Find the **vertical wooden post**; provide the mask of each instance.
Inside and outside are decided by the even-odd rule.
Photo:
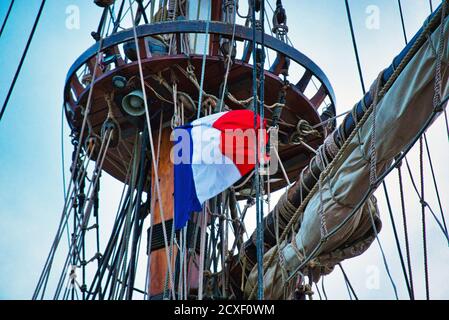
[[[166,128],[161,130],[161,143],[159,152],[158,170],[161,199],[157,199],[157,192],[153,192],[152,196],[155,197],[154,210],[152,214],[154,215],[154,225],[160,224],[163,221],[159,207],[158,201],[162,201],[162,207],[164,211],[164,217],[166,221],[173,219],[174,211],[173,193],[174,193],[174,175],[173,165],[170,159],[170,153],[172,145],[170,140],[171,128]],[[151,252],[150,273],[149,285],[150,289],[149,293],[151,297],[157,298],[163,294],[168,271],[168,265],[165,251],[169,248],[162,248]],[[170,243],[171,229],[167,231],[168,242]],[[153,190],[155,190],[154,173],[153,174]],[[154,142],[158,141],[160,137],[155,137]],[[174,256],[176,252],[174,250],[173,255]]]
[[[210,20],[213,21],[222,21],[222,0],[211,0],[210,7],[211,5],[211,15]],[[214,56],[218,55],[220,48],[220,36],[218,35],[212,34],[210,37],[210,50],[209,54],[213,56]]]
[[[162,219],[158,201],[162,201],[162,205],[167,231],[167,239],[170,245],[172,230],[172,223],[166,223],[174,218],[174,171],[173,164],[170,158],[172,143],[170,139],[171,132],[171,128],[166,128],[161,130],[161,144],[159,153],[158,166],[159,183],[161,194],[161,199],[157,199],[157,194],[154,183],[154,172],[152,181],[153,196],[155,200],[153,212],[154,216],[153,227],[161,223]],[[151,258],[150,264],[149,293],[150,299],[162,299],[166,284],[169,280],[168,276],[168,264],[165,250],[169,249],[164,247],[150,252]],[[189,291],[196,293],[198,286],[199,273],[198,266],[194,261],[194,257],[189,255],[187,265],[187,279]],[[173,247],[171,265],[174,281],[177,277],[178,270],[175,265],[176,257],[178,251],[176,247]],[[154,142],[158,141],[160,137],[155,137]],[[186,244],[190,247],[193,243],[189,242]],[[170,287],[165,288],[170,290]],[[188,296],[191,293],[187,292]],[[174,284],[176,290],[177,286]],[[194,218],[193,220],[199,220]]]

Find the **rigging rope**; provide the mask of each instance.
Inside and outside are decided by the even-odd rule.
[[[402,8],[401,1],[402,0],[398,0],[398,4],[400,15],[401,22],[403,34],[406,46],[408,43],[408,41],[405,26],[405,21]]]
[[[206,62],[207,54],[207,50],[209,47],[209,29],[211,17],[211,10],[212,2],[208,3],[208,13],[206,23],[205,41],[202,59],[202,64],[201,75],[200,86],[198,104],[197,115],[197,119],[200,118],[202,107],[203,92],[205,76]]]
[[[449,243],[448,233],[446,223],[443,212],[440,199],[432,164],[431,165],[431,169],[435,187],[437,193],[438,203],[440,207],[441,215],[443,223],[443,228],[441,225],[432,210],[430,209],[437,222],[443,230],[443,234],[444,232]],[[438,88],[438,84],[441,80],[441,76],[437,70],[437,73],[435,81],[436,87],[434,100],[434,104],[437,105],[439,98],[441,101],[441,89]],[[406,45],[408,44],[407,35],[405,28],[404,19],[400,0],[398,0],[399,8],[402,24],[402,29],[404,36],[404,40]],[[415,184],[409,165],[406,159],[407,167],[415,189],[421,202],[425,201],[420,197],[420,196]],[[446,109],[444,109],[444,116],[445,116],[447,132],[449,138],[449,128]],[[431,163],[430,152],[427,143],[427,138],[425,133],[424,138],[426,142],[428,156]],[[432,4],[431,0],[430,0],[430,4],[431,12],[433,12]],[[441,42],[439,48],[439,54],[442,49]],[[441,63],[439,67],[441,69]]]
[[[94,201],[94,215],[96,215],[97,222],[95,226],[97,233],[97,246],[98,250],[96,255],[99,260],[99,239],[98,216],[98,185],[97,185],[101,171],[98,166],[98,162],[101,162],[100,169],[102,166],[103,161],[104,163],[106,151],[102,157],[101,154],[103,149],[104,141],[104,137],[109,134],[108,140],[110,140],[110,133],[106,133],[103,135],[102,144],[98,157],[97,165],[94,171],[94,179],[90,180],[91,182],[89,188],[89,192],[94,183],[94,188],[92,193],[90,193],[89,200],[88,210],[91,210],[92,204],[92,200]],[[70,182],[74,181],[75,187],[80,181],[85,179],[87,172],[86,170],[88,166],[91,159],[90,158],[94,151],[96,144],[94,144],[90,151],[88,162],[86,166],[84,166],[85,158],[81,166],[82,170],[77,169],[75,171],[72,169],[72,176],[75,175],[77,177],[70,181]],[[80,232],[83,237],[82,238],[83,240],[85,231],[91,230],[93,227],[87,228],[87,221],[85,226],[81,226],[79,223],[80,229],[79,231],[74,230],[74,235],[75,239],[78,239],[77,233]],[[68,200],[63,211],[63,215],[65,215],[68,204],[76,197],[71,197],[69,202]],[[77,168],[78,168],[77,162],[78,158],[77,157],[74,161],[72,168]],[[79,143],[77,143],[75,149],[77,153],[80,151],[79,147]],[[78,248],[80,245],[84,246],[84,239],[81,243],[76,245]],[[60,284],[62,284],[64,272],[64,270],[61,276]],[[58,286],[57,293],[55,294],[55,298],[58,297],[59,285]],[[54,252],[49,254],[49,258],[52,253],[51,261],[53,258]],[[90,131],[91,127],[89,121],[87,121]],[[55,241],[59,242],[57,234]],[[71,196],[75,189],[73,189],[69,196]],[[67,257],[66,264],[68,263],[69,255]],[[82,261],[81,262],[82,266],[83,265],[87,264]],[[70,210],[67,215],[67,219],[70,214]],[[69,246],[69,250],[71,250],[73,246]],[[85,202],[83,201],[82,207],[84,207]],[[75,252],[79,252],[79,249],[74,251]],[[85,273],[83,270],[83,278]],[[84,297],[84,291],[83,292],[83,299]],[[80,172],[82,177],[80,178]],[[69,184],[69,190],[71,185]],[[74,209],[74,206],[70,207]],[[75,141],[80,141],[79,140],[73,140]],[[94,198],[92,199],[92,194]],[[75,229],[77,226],[75,224]],[[64,266],[63,270],[66,268]],[[83,284],[83,289],[85,289]],[[78,174],[75,173],[78,172]]]
[[[66,199],[67,191],[66,187],[65,174],[65,162],[64,141],[64,114],[65,116],[64,110],[64,106],[62,106],[61,111],[61,128],[60,135],[61,151],[61,172],[62,176],[63,192],[64,200]],[[67,235],[68,245],[70,245],[70,234],[69,227],[70,226],[66,225],[66,229]]]
[[[135,200],[128,207],[126,211],[126,216],[124,230],[122,237],[121,243],[119,249],[119,257],[118,270],[122,270],[116,274],[122,273],[122,279],[120,292],[119,290],[115,290],[116,286],[114,286],[113,292],[121,299],[125,291],[127,284],[125,280],[126,276],[126,263],[128,259],[129,245],[129,240],[131,235],[133,224],[135,217],[135,212],[134,208],[139,200],[138,198],[138,194],[135,194]],[[130,185],[132,194],[133,196],[138,182],[138,178],[139,156],[140,156],[139,149],[141,140],[140,137],[137,137],[134,146],[132,166],[132,172]],[[116,283],[114,280],[114,284]]]
[[[360,57],[358,51],[357,43],[356,41],[354,29],[352,19],[350,8],[348,0],[345,0],[345,4],[348,21],[351,33],[352,42],[355,54],[358,70],[360,81],[362,88],[363,93],[365,94],[366,92],[366,88],[364,82],[362,70],[361,66]]]
[[[321,300],[323,300],[321,293],[317,284],[318,283],[315,283],[315,287],[317,292],[320,299]]]
[[[46,0],[42,0],[38,13],[35,20],[30,34],[27,41],[26,46],[22,55],[17,69],[16,70],[15,74],[9,89],[7,95],[0,112],[0,122],[2,118],[6,109],[14,88],[23,65],[33,38],[41,17],[44,7]]]
[[[92,96],[99,63],[103,39],[101,34],[98,43],[98,48],[96,54],[95,64],[93,70],[92,83],[90,87],[87,102],[87,106],[86,110],[82,110],[84,112],[82,126],[79,134],[78,141],[82,142],[86,124],[90,127],[90,124],[87,119],[90,111]],[[45,281],[45,286],[41,298],[44,296],[46,285],[48,280],[49,272],[60,239],[59,228],[48,256],[43,270],[34,294],[32,299],[36,299],[40,289],[41,281]],[[75,177],[76,170],[72,170],[72,173],[68,188],[70,196],[66,198],[62,214],[61,216],[60,227],[66,225],[72,206],[68,213],[67,211],[72,200],[72,195],[75,189],[71,189],[73,183],[73,186],[79,178],[79,175]],[[78,161],[82,143],[79,143],[76,150],[75,158],[72,164],[72,168],[76,168],[78,165]],[[93,153],[93,151],[89,154],[88,163],[91,161],[90,157]],[[84,169],[82,173],[85,177],[87,173]],[[64,221],[64,217],[68,217],[66,221]],[[98,27],[104,31],[104,28]],[[104,19],[102,19],[103,23]]]
[[[265,156],[266,152],[265,149],[266,140],[261,143],[257,140],[256,159],[258,180],[258,195],[259,199],[255,199],[259,201],[258,222],[258,244],[260,256],[258,259],[258,266],[260,274],[259,279],[262,285],[259,288],[259,299],[264,300],[263,283],[263,267],[264,245],[264,222],[263,224],[264,212],[263,189],[264,185],[263,176],[260,175],[260,165],[259,154]],[[256,130],[262,129],[265,117],[264,111],[265,89],[265,60],[266,56],[265,43],[265,1],[262,0],[260,8],[261,41],[260,46],[262,58],[261,58],[259,74],[260,98],[259,112],[260,118],[260,128],[256,128]],[[255,51],[253,55],[256,55]]]
[[[119,208],[117,212],[116,219],[112,230],[112,234],[104,252],[104,254],[100,262],[101,262],[100,266],[97,270],[93,279],[87,298],[92,294],[92,299],[96,299],[95,298],[98,292],[100,300],[105,296],[112,273],[112,270],[109,274],[106,282],[104,288],[104,293],[102,293],[101,285],[104,274],[107,268],[111,269],[109,261],[113,254],[113,250],[115,250],[119,234],[125,218],[126,207],[129,203],[130,189],[128,185],[130,177],[131,166],[129,166],[122,193],[119,204]],[[98,284],[93,292],[93,289],[97,281]],[[125,192],[128,186],[128,190],[125,197]],[[111,263],[114,267],[115,262]],[[114,262],[117,258],[113,258]]]
[[[132,243],[131,252],[129,271],[129,277],[127,297],[128,301],[132,299],[133,289],[135,280],[136,272],[136,266],[138,258],[137,251],[137,245],[141,237],[140,227],[141,227],[140,221],[141,223],[140,211],[143,207],[142,199],[142,195],[144,191],[146,179],[147,166],[146,165],[147,139],[148,133],[146,132],[147,128],[145,127],[142,135],[140,139],[141,141],[141,146],[139,164],[139,174],[137,186],[137,192],[135,208],[135,215],[133,227],[133,239]]]
[[[60,240],[62,236],[62,230],[66,228],[70,213],[73,206],[70,206],[70,211],[67,212],[71,203],[73,199],[72,195],[74,191],[74,188],[70,193],[68,193],[65,201],[58,228],[56,235],[51,247],[45,263],[33,296],[33,299],[37,299],[42,287],[41,300],[44,297],[48,280],[54,257],[57,248]],[[85,169],[88,165],[91,159],[90,160],[90,154],[88,157],[84,157],[81,167],[84,170],[79,170],[78,174],[75,178],[75,183],[85,177],[87,173]],[[68,189],[70,190],[71,184],[70,182]],[[85,162],[87,158],[87,163],[85,166]]]
[[[382,81],[381,82],[382,73],[380,73],[377,80],[377,85],[373,99],[372,107],[372,119],[370,145],[370,172],[369,177],[371,186],[376,189],[377,173],[376,175],[377,170],[376,165],[377,158],[375,145],[376,127],[377,104],[380,99],[379,94]],[[350,8],[348,0],[345,0],[345,4],[348,22],[350,27],[351,35],[355,57],[356,58],[358,71],[363,94],[366,95],[366,90],[360,58],[352,20]],[[390,273],[390,269],[385,255],[373,220],[372,214],[370,212],[370,217],[372,221],[373,228],[381,253],[386,270],[395,293],[396,299],[398,299],[398,297],[395,283]]]
[[[128,199],[130,189],[126,187],[128,187],[130,177],[131,169],[130,164],[127,168],[127,174],[126,172],[125,182],[123,186],[117,212],[116,213],[116,217],[112,231],[112,234],[109,240],[103,255],[101,261],[99,259],[99,267],[97,270],[91,283],[91,285],[87,298],[89,298],[91,294],[93,294],[93,299],[95,299],[97,292],[101,296],[98,298],[103,299],[104,295],[102,292],[101,285],[104,274],[106,270],[109,266],[109,262],[110,258],[113,253],[112,250],[115,249],[116,243],[120,230],[124,217],[123,213],[124,209],[127,205],[129,198]],[[108,275],[108,278],[104,288],[106,293],[106,291],[110,277]],[[95,292],[93,289],[98,279],[99,279],[98,284],[95,289]],[[130,153],[131,161],[133,156]]]
[[[223,87],[219,105],[219,112],[222,112],[224,102],[224,98],[227,91],[227,87],[228,79],[229,74],[232,61],[232,57],[234,53],[234,48],[236,24],[237,6],[237,0],[233,0],[233,29],[232,34],[231,41],[229,45],[229,50],[228,54],[225,59],[226,63],[226,69]]]
[[[92,185],[96,188],[98,181],[99,175],[97,174],[101,169],[103,165],[109,145],[111,138],[110,130],[108,130],[104,138],[103,137],[98,158],[94,170],[92,181],[90,183],[89,188],[87,193],[88,195],[89,202],[87,206],[87,215],[84,211],[86,207],[86,201],[81,209],[84,214],[83,217],[83,221],[77,225],[77,230],[74,230],[71,244],[68,249],[68,253],[58,282],[56,291],[54,296],[54,300],[58,298],[64,282],[64,279],[67,274],[65,271],[67,268],[71,257],[71,253],[74,248],[78,250],[73,252],[77,252],[81,251],[78,249],[82,243],[82,238],[81,236],[86,229],[90,214],[89,214],[91,206],[92,196],[90,192]],[[48,275],[46,281],[48,281]],[[52,257],[53,260],[54,253]],[[68,214],[67,217],[68,220]]]
[[[322,277],[321,284],[321,286],[325,300],[328,300],[327,294],[324,286],[324,281],[325,277]]]
[[[412,295],[412,299],[414,299],[414,289],[412,272],[411,259],[409,239],[408,235],[407,218],[405,207],[404,193],[402,176],[401,165],[401,161],[397,167],[399,183],[399,187],[401,203],[402,220],[403,224],[404,234],[405,245],[407,258],[408,276],[410,287],[410,292]]]
[[[435,177],[433,171],[433,167],[431,164],[432,173],[438,200],[441,212],[443,222],[444,230],[447,238],[447,229],[445,220],[442,208],[441,209],[441,204],[437,186],[436,183]],[[405,43],[407,46],[408,42],[405,27],[403,14],[401,6],[400,0],[398,0],[398,1],[400,12]],[[438,97],[440,97],[440,94],[437,89],[435,93],[434,103],[437,103]],[[426,135],[424,133],[424,137],[426,141],[427,152],[429,157],[429,161],[431,162],[430,152],[428,148],[427,143]],[[444,111],[446,122],[446,126],[448,130],[448,138],[449,136],[449,128],[447,120],[447,114],[445,109]],[[431,12],[433,12],[432,4],[431,0],[429,1],[431,9]],[[436,84],[438,81],[438,74],[436,77]],[[411,171],[409,170],[410,175],[411,175]],[[413,177],[411,176],[412,177],[412,181],[413,181]],[[415,189],[417,190],[416,187],[415,185]],[[407,165],[408,167],[408,162]],[[449,238],[448,241],[449,243]]]
[[[432,178],[436,194],[439,207],[443,226],[445,232],[447,236],[448,231],[444,214],[438,186],[434,169],[431,155],[430,150],[428,143],[426,134],[423,135],[427,154],[431,171]],[[447,240],[449,244],[449,239],[448,236]]]
[[[136,26],[133,21],[133,26],[134,40],[136,44],[136,49],[138,60],[139,71],[141,83],[144,99],[146,122],[147,122],[151,151],[155,181],[157,195],[158,199],[162,199],[159,182],[159,178],[158,169],[155,158],[155,153],[153,140],[151,123],[149,114],[149,110],[146,91],[145,88],[144,77],[142,63],[137,35]],[[168,241],[167,232],[165,224],[165,219],[162,201],[158,201],[159,209],[162,220],[163,233],[164,239],[165,248],[168,248]],[[170,281],[170,286],[174,300],[176,297],[174,286],[172,268],[170,257],[168,252],[165,249]],[[130,5],[131,9],[131,14],[134,18],[134,15],[131,0],[129,0]]]
[[[442,76],[441,71],[442,63],[441,58],[444,48],[444,36],[442,28],[440,31],[440,39],[436,54],[437,56],[437,62],[435,78],[435,90],[433,102],[435,107],[437,105],[441,102],[442,96],[442,89],[441,84]],[[445,119],[447,134],[449,142],[449,122],[446,108],[443,108],[444,115]],[[442,8],[444,14],[447,9],[447,3],[443,1]],[[441,23],[445,20],[442,18]]]
[[[390,270],[383,247],[378,236],[378,232],[376,228],[373,213],[371,207],[369,207],[369,215],[371,222],[373,231],[381,253],[385,268],[391,284],[393,288],[396,299],[397,300],[399,300],[397,289],[396,285],[391,274]],[[378,184],[377,183],[375,184],[370,185],[373,187]]]
[[[426,207],[424,197],[424,174],[423,151],[423,140],[422,136],[419,140],[419,157],[420,167],[421,189],[421,216],[422,220],[423,252],[424,264],[425,284],[425,288],[426,300],[429,300],[430,293],[429,290],[429,278],[428,261],[427,244],[426,221],[426,216],[425,211]]]
[[[412,58],[422,45],[427,39],[428,33],[437,25],[441,25],[441,21],[438,20],[438,14],[431,18],[413,44],[410,49],[396,68],[393,73],[382,88],[379,94],[381,99],[391,87]],[[372,105],[367,110],[347,139],[343,144],[333,160],[324,172],[325,175],[330,173],[334,168],[335,163],[337,163],[352,140],[370,116],[372,111]],[[403,159],[419,138],[432,123],[435,118],[441,111],[445,109],[449,96],[442,99],[439,105],[435,106],[433,111],[413,140],[405,149],[403,154],[399,156],[397,162]],[[308,203],[318,190],[318,186],[316,183],[301,204],[295,212],[281,236],[282,242],[290,232],[291,227],[295,224]],[[371,186],[358,204],[345,219],[328,233],[327,238],[331,237],[347,223],[361,207],[369,197],[373,191]],[[297,268],[293,270],[287,281],[291,280],[292,276],[296,274],[301,269],[317,254],[323,245],[326,239],[323,239],[311,252],[308,256],[305,257]],[[271,265],[278,254],[279,245],[276,245],[267,261],[267,265]],[[385,172],[376,180],[381,181],[393,170],[393,166],[385,170]],[[437,10],[441,15],[441,20],[446,18],[445,12],[441,8]],[[249,296],[250,300],[254,295],[256,286],[254,286]],[[447,3],[447,0],[443,1],[444,7]]]
[[[426,150],[428,157],[430,165],[433,180],[439,206],[443,225],[443,232],[445,233],[448,243],[449,243],[448,231],[442,207],[438,188],[434,171],[431,157],[430,152],[427,141],[427,137],[425,133],[423,134],[426,146]],[[437,70],[436,78],[435,81],[437,86],[435,91],[434,104],[438,104],[441,99],[441,90],[440,85],[437,84],[441,82],[441,76]],[[404,18],[401,6],[400,0],[398,0],[399,7],[405,43],[407,45],[408,43],[404,21]],[[447,132],[449,138],[449,127],[447,113],[445,108],[444,113],[446,125]],[[419,193],[413,181],[410,169],[409,171],[410,175],[416,191],[419,197]],[[432,14],[433,10],[431,0],[429,0],[430,8]],[[441,41],[438,49],[441,50]],[[436,220],[436,215],[432,213]],[[441,65],[436,69],[441,68]],[[409,167],[407,161],[407,166]],[[437,222],[441,225],[439,221]],[[420,200],[423,201],[423,199]]]
[[[393,213],[389,196],[388,195],[387,187],[385,181],[382,182],[382,183],[386,200],[387,206],[389,213],[390,218],[392,225],[394,235],[397,248],[401,264],[401,266],[409,295],[410,299],[414,301],[414,295],[411,288],[409,278],[408,278],[406,269],[403,255],[395,222]],[[401,197],[401,201],[403,202],[403,200]]]
[[[416,182],[412,172],[411,167],[409,163],[407,158],[405,156],[405,161],[408,173],[414,190],[420,202],[424,204],[429,210],[438,226],[447,240],[449,241],[449,236],[446,232],[443,225],[442,224],[439,220],[429,203],[425,202],[422,198]]]
[[[326,120],[321,122],[317,124],[312,126],[312,129],[316,129],[316,128],[324,126],[328,124],[328,123],[333,121],[352,112],[352,110],[349,110],[340,114],[327,119]]]
[[[208,209],[208,203],[206,202],[203,207],[200,218],[198,219],[201,221],[200,252],[199,270],[198,291],[198,300],[203,300],[203,280],[204,274],[205,250],[206,240],[207,224],[208,212],[207,207]],[[212,225],[211,223],[211,227],[212,229]]]
[[[164,114],[163,110],[161,110],[159,122],[158,140],[156,158],[156,164],[159,168],[160,155],[162,135],[163,119]],[[149,231],[150,230],[148,237],[148,242],[151,244],[153,240],[154,222],[154,216],[153,212],[154,212],[156,198],[153,196],[151,196],[150,213],[151,211]],[[147,290],[148,300],[151,298],[150,294],[151,284],[151,280],[150,282],[151,276],[151,245],[148,249],[147,269],[146,290]],[[150,195],[154,195],[155,189],[155,184],[152,185]]]
[[[351,301],[352,299],[351,293],[354,296],[355,300],[359,300],[357,295],[356,294],[354,289],[346,273],[341,264],[342,263],[338,263],[338,265],[342,273],[346,284],[348,288],[348,291]]]
[[[261,113],[263,113],[263,105],[262,103],[261,109]],[[203,73],[202,78],[204,77],[204,70],[203,68],[202,73]],[[200,97],[202,93],[202,89],[200,92]],[[203,84],[202,82],[201,85],[201,89],[203,85]],[[263,67],[262,69],[262,74],[263,72]],[[260,263],[261,267],[263,267],[262,264],[261,265]],[[262,84],[262,88],[263,90],[263,86]],[[224,95],[223,93],[222,98]],[[201,108],[197,109],[199,110]],[[203,83],[203,78],[202,81]],[[262,100],[263,102],[263,97]],[[422,145],[422,140],[421,143]],[[430,153],[429,156],[430,158]],[[344,272],[343,269],[342,271]],[[259,288],[261,288],[260,286]],[[401,0],[399,0],[399,1],[400,1]],[[135,26],[134,27],[135,29]],[[137,43],[137,42],[136,41],[136,43]],[[101,47],[101,46],[100,45],[100,47]],[[255,54],[255,53],[254,52],[254,54]],[[362,83],[362,85],[363,85],[363,84]],[[201,103],[200,102],[200,104],[201,104]],[[255,104],[255,103],[254,102],[254,104]],[[199,112],[200,111],[198,111],[198,112]],[[426,143],[427,143],[427,142],[426,141]],[[422,149],[422,146],[421,147]],[[424,210],[424,209],[423,208],[423,210]],[[262,214],[262,216],[263,216],[263,215]],[[444,221],[444,218],[443,219]],[[447,232],[447,231],[446,230],[446,232]],[[262,243],[263,243],[263,242],[262,241]],[[324,288],[323,287],[323,289],[324,289]],[[354,294],[355,294],[355,293],[354,292]]]
[[[260,112],[260,126],[263,126],[264,110],[264,65],[265,59],[264,36],[264,18],[265,10],[264,5],[265,1],[261,1],[259,11],[260,9],[260,21],[256,21],[256,0],[252,0],[251,4],[252,40],[253,72],[252,71],[253,91],[254,130],[258,130],[257,123],[257,116]],[[254,170],[254,178],[256,197],[256,225],[257,269],[258,273],[257,282],[257,296],[259,300],[263,300],[264,295],[263,282],[263,257],[264,253],[263,230],[264,226],[263,221],[263,198],[261,202],[261,179],[259,167],[260,167],[259,150],[260,144],[257,138],[255,144],[256,162]],[[261,43],[260,56],[259,54],[257,42],[256,33],[258,27],[260,27],[261,39]],[[260,105],[258,111],[258,102],[260,98]],[[260,96],[258,99],[258,92]]]
[[[0,29],[0,38],[3,32],[10,15],[14,2],[14,0],[11,0],[10,4],[8,9],[4,20]]]

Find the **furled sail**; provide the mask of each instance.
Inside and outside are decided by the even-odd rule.
[[[355,134],[351,135],[330,166],[322,165],[326,169],[325,174],[320,181],[316,193],[312,191],[303,211],[290,208],[291,214],[299,214],[298,223],[293,224],[297,232],[264,254],[264,291],[266,299],[276,299],[285,298],[292,293],[290,289],[294,275],[299,271],[303,274],[312,275],[313,280],[317,281],[320,275],[329,273],[339,261],[362,254],[373,241],[380,227],[375,200],[371,195],[374,188],[373,177],[381,177],[389,168],[397,155],[407,149],[442,110],[433,102],[437,86],[441,85],[440,98],[449,95],[449,18],[445,17],[443,23],[435,30],[428,26],[431,22],[440,24],[441,18],[441,7],[440,14],[427,21],[420,36],[424,41],[414,43],[416,51],[393,81],[390,88],[383,93],[375,107],[361,122],[356,124]],[[257,284],[257,269],[255,265],[245,284],[244,296],[252,298]],[[371,94],[377,95],[382,74],[371,89]],[[327,139],[334,139],[334,134]]]

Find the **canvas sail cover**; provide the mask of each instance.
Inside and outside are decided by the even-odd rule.
[[[370,162],[371,154],[370,147],[373,115],[372,113],[357,135],[351,140],[342,157],[335,164],[335,168],[322,184],[321,192],[316,192],[307,205],[301,218],[301,224],[297,233],[280,245],[279,253],[271,264],[267,265],[274,248],[268,251],[264,257],[264,285],[265,299],[286,299],[291,292],[287,279],[301,264],[305,257],[309,257],[322,240],[320,211],[324,213],[325,229],[332,230],[350,215],[363,198],[370,188]],[[376,170],[378,177],[392,164],[395,157],[410,144],[430,117],[434,109],[433,103],[437,54],[440,36],[440,28],[443,28],[444,40],[442,59],[442,98],[449,94],[448,74],[449,54],[449,18],[445,18],[444,24],[435,31],[418,51],[377,106],[376,116],[375,147],[377,153]],[[373,214],[376,228],[380,228],[380,222],[377,217],[377,208],[375,200],[372,196],[352,217],[348,222],[323,244],[312,260],[300,271],[307,275],[310,272],[316,275],[312,278],[317,281],[320,275],[329,273],[339,261],[359,255],[364,252],[375,238],[370,214]],[[245,296],[249,297],[257,284],[257,265],[251,272],[245,284]]]

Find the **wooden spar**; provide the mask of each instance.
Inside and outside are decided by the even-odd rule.
[[[166,223],[174,218],[174,171],[172,162],[170,156],[172,144],[170,140],[171,128],[169,127],[161,130],[161,141],[160,150],[155,153],[159,155],[158,164],[159,183],[160,189],[161,199],[157,199],[157,192],[153,191],[153,197],[155,197],[155,201],[153,205],[154,226],[162,222],[162,216],[159,207],[158,201],[162,201],[162,205],[166,226],[167,239],[170,246],[172,230],[171,224]],[[163,297],[164,289],[169,290],[168,264],[165,251],[170,249],[164,247],[151,252],[149,288],[150,299],[159,299]],[[192,290],[198,289],[198,268],[191,257],[189,257],[187,274],[188,282],[187,286]],[[175,263],[178,252],[177,247],[173,245],[171,254],[172,269],[174,273],[173,278],[177,279],[176,273],[180,269],[176,267]],[[154,179],[154,173],[152,173],[152,189],[155,190]],[[158,141],[160,137],[156,136],[154,141]],[[176,284],[174,288],[179,288]]]
[[[211,1],[211,21],[216,21],[221,22],[222,20],[222,0],[214,0],[216,1]],[[217,34],[212,34],[210,40],[210,46],[209,55],[213,56],[217,56],[219,54],[220,46],[220,36]]]
[[[159,154],[158,165],[159,182],[161,199],[157,199],[157,192],[153,192],[153,196],[155,199],[153,208],[153,224],[156,225],[162,222],[162,218],[159,206],[158,201],[162,201],[162,207],[164,211],[164,218],[167,220],[173,219],[173,211],[174,207],[173,198],[174,187],[173,178],[173,166],[170,161],[170,151],[171,147],[170,138],[170,128],[166,128],[161,130],[161,141],[160,150],[156,151]],[[150,298],[154,298],[163,295],[168,271],[168,265],[165,251],[169,248],[161,248],[161,249],[150,252],[151,258],[150,268],[149,291]],[[155,190],[154,175],[154,171],[152,174],[152,190]],[[168,243],[170,240],[171,230],[166,230]],[[158,141],[160,137],[156,137],[154,141]]]

